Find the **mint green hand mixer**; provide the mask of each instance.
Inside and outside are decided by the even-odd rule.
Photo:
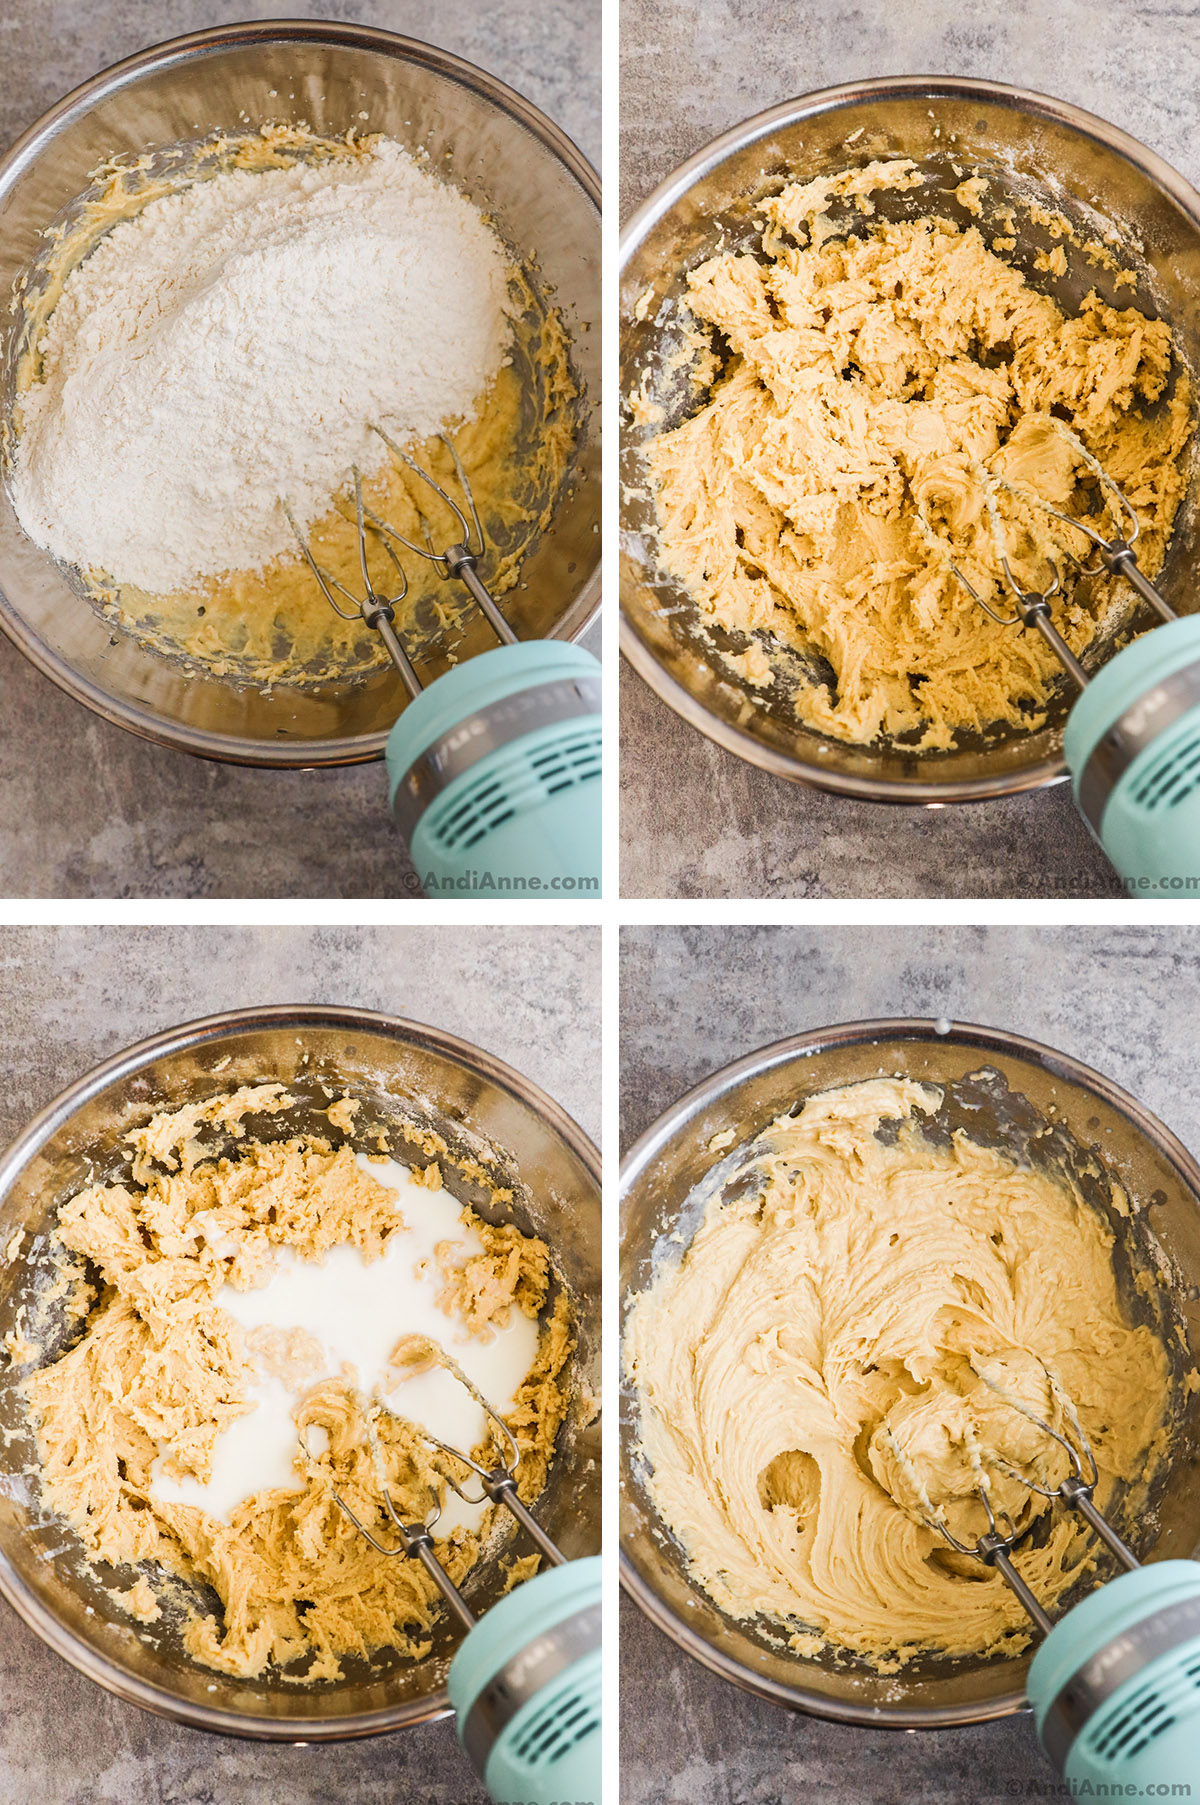
[[[478,573],[485,539],[469,481],[453,445],[443,439],[455,467],[466,509],[378,427],[388,449],[438,495],[455,518],[461,537],[445,550],[435,550],[426,524],[424,545],[407,539],[364,504],[359,471],[353,477],[363,595],[356,595],[319,566],[284,503],[302,553],[328,604],[344,619],[360,618],[379,635],[411,699],[386,742],[392,814],[405,835],[415,869],[430,893],[536,894],[599,897],[601,876],[601,734],[599,662],[583,648],[557,641],[519,641]],[[395,610],[407,594],[408,580],[392,541],[431,563],[444,578],[461,581],[497,636],[500,645],[450,669],[424,689],[395,626]],[[367,572],[367,530],[374,531],[396,570],[399,587],[391,597],[378,594]]]
[[[335,1490],[331,1495],[358,1532],[385,1558],[418,1558],[467,1634],[452,1660],[447,1683],[462,1745],[498,1805],[552,1805],[556,1801],[599,1805],[601,1782],[601,1557],[567,1560],[517,1494],[519,1450],[509,1427],[450,1358],[439,1351],[435,1357],[465,1385],[485,1413],[508,1456],[489,1468],[404,1418],[398,1418],[431,1445],[478,1476],[481,1493],[473,1495],[446,1469],[441,1476],[470,1505],[489,1501],[510,1511],[548,1564],[477,1617],[439,1561],[432,1535],[441,1507],[436,1498],[424,1520],[410,1521],[395,1507],[372,1422],[377,1413],[399,1417],[379,1395],[368,1401],[364,1417],[378,1475],[381,1500],[399,1538],[393,1545],[379,1541]]]
[[[976,1369],[979,1378],[1068,1455],[1069,1471],[1058,1484],[1047,1483],[1014,1466],[995,1450],[974,1447],[972,1463],[989,1529],[973,1543],[956,1537],[902,1450],[895,1449],[920,1500],[922,1519],[959,1552],[997,1568],[1045,1639],[1031,1664],[1026,1688],[1043,1748],[1071,1787],[1071,1797],[1169,1796],[1171,1787],[1200,1779],[1200,1563],[1176,1559],[1143,1566],[1094,1504],[1093,1493],[1099,1474],[1094,1455],[1072,1404],[1050,1373],[1046,1374],[1049,1395],[1060,1405],[1063,1433]],[[1127,1571],[1079,1602],[1054,1624],[1011,1559],[1020,1531],[992,1502],[991,1469],[999,1470],[1060,1507],[1078,1512]]]
[[[1063,514],[1033,492],[991,482],[988,501],[1004,574],[1018,611],[1009,617],[996,612],[951,560],[950,570],[998,625],[1021,625],[1039,631],[1080,691],[1067,723],[1063,745],[1077,806],[1093,835],[1133,892],[1175,897],[1200,895],[1200,614],[1179,618],[1137,564],[1138,517],[1128,498],[1070,430],[1056,420],[1054,424],[1099,482],[1103,491],[1124,519],[1125,533],[1107,534],[1088,521]],[[1043,591],[1026,589],[1016,580],[1006,555],[993,490],[1000,485],[1084,536],[1094,550],[1093,562],[1079,565],[1085,575],[1102,569],[1129,582],[1165,623],[1120,650],[1094,677],[1088,674],[1053,623],[1050,602],[1061,586],[1060,573],[1052,567],[1053,582]]]

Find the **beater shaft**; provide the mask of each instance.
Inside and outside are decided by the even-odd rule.
[[[525,1530],[544,1556],[554,1565],[565,1564],[566,1558],[542,1529],[518,1495],[515,1478],[511,1471],[501,1468],[487,1474],[481,1474],[482,1483],[492,1501],[507,1508]]]
[[[989,1529],[973,1543],[961,1540],[953,1533],[942,1511],[931,1500],[918,1471],[893,1436],[891,1445],[923,1505],[923,1520],[958,1552],[976,1557],[999,1571],[1033,1622],[1047,1634],[1054,1624],[1018,1571],[1011,1555],[1020,1535],[1010,1514],[994,1509],[986,1467],[992,1467],[1047,1498],[1078,1512],[1128,1571],[1138,1570],[1141,1563],[1093,1502],[1093,1492],[1099,1478],[1098,1464],[1074,1405],[1051,1371],[1043,1366],[1049,1396],[1059,1407],[1063,1424],[1061,1432],[979,1366],[974,1367],[979,1379],[1008,1405],[1067,1453],[1073,1469],[1057,1484],[1016,1467],[1000,1453],[975,1446],[976,1494],[986,1515]]]
[[[437,1361],[466,1386],[510,1451],[511,1466],[501,1461],[490,1469],[418,1425],[409,1423],[427,1443],[478,1475],[483,1494],[475,1499],[449,1474],[443,1475],[447,1484],[468,1503],[482,1503],[484,1497],[509,1511],[551,1566],[564,1566],[567,1559],[538,1523],[518,1495],[516,1469],[520,1458],[518,1445],[510,1427],[450,1357],[430,1342]],[[357,1516],[339,1492],[331,1488],[330,1494],[353,1526],[377,1552],[389,1559],[403,1554],[418,1558],[463,1626],[472,1629],[477,1619],[436,1555],[432,1532],[442,1508],[434,1493],[434,1511],[422,1521],[409,1523],[397,1509],[384,1475],[382,1452],[373,1425],[373,1412],[381,1412],[408,1423],[377,1393],[366,1413],[368,1442],[374,1455],[383,1505],[400,1538],[396,1544],[383,1543]],[[312,1460],[304,1437],[300,1443],[307,1459]]]
[[[1034,1624],[1046,1635],[1056,1626],[1012,1562],[1010,1551],[1012,1540],[996,1532],[980,1538],[975,1551],[985,1563],[996,1567]],[[1129,1572],[1140,1570],[1141,1563],[1092,1502],[1091,1487],[1075,1475],[1063,1482],[1058,1495],[1068,1507],[1077,1509]]]
[[[980,1539],[976,1552],[986,1564],[996,1567],[1031,1619],[1043,1632],[1048,1633],[1053,1626],[1053,1621],[1045,1611],[1014,1565],[1005,1538],[994,1532]]]
[[[977,604],[998,624],[1006,626],[1021,620],[1024,625],[1039,631],[1063,666],[1081,690],[1087,686],[1089,677],[1054,624],[1049,599],[1060,588],[1057,571],[1049,591],[1024,590],[1016,581],[1006,556],[1002,554],[1001,561],[1005,576],[1017,602],[1018,614],[1011,616],[1000,615],[977,591],[957,564],[947,557],[949,570]]]
[[[1036,494],[1023,489],[1018,492],[1051,516],[1082,534],[1095,548],[1104,566],[1111,575],[1124,577],[1141,597],[1167,622],[1178,618],[1155,586],[1140,569],[1135,548],[1140,532],[1140,520],[1128,498],[1096,457],[1061,420],[1054,419],[1055,429],[1092,472],[1105,492],[1127,523],[1127,535],[1114,534],[1108,538],[1088,522],[1061,512]]]
[[[1140,521],[1128,498],[1081,442],[1057,420],[1055,426],[1084,459],[1130,522],[1129,537],[1106,537],[1085,521],[1065,514],[1031,491],[1006,484],[1000,484],[1088,539],[1111,576],[1123,577],[1165,622],[1177,619],[1176,614],[1138,565],[1135,548]],[[1004,626],[1018,621],[1040,633],[1064,669],[1082,692],[1091,680],[1053,622],[1049,598],[1061,588],[1057,569],[1051,587],[1045,592],[1021,588],[1010,566],[993,492],[998,480],[992,477],[988,491],[988,504],[1003,573],[1019,609],[1016,616],[1003,617],[977,592],[954,560],[946,558],[952,574],[992,619]]]
[[[387,651],[411,698],[415,700],[422,692],[422,685],[395,628],[395,604],[407,594],[407,577],[390,547],[386,547],[403,585],[393,599],[378,593],[370,579],[366,556],[365,517],[370,512],[364,508],[360,473],[355,469],[353,473],[359,555],[364,591],[361,599],[324,571],[316,561],[287,501],[282,504],[300,551],[327,602],[342,619],[351,620],[359,616],[369,628],[378,631]],[[335,590],[353,606],[348,613],[334,594]]]
[[[398,1524],[405,1539],[406,1551],[419,1559],[464,1628],[471,1629],[478,1620],[435,1555],[432,1539],[424,1524],[406,1526]]]
[[[382,1492],[386,1508],[401,1538],[400,1543],[393,1546],[380,1542],[352,1510],[340,1493],[332,1490],[331,1495],[354,1527],[377,1552],[389,1558],[402,1553],[419,1559],[456,1615],[466,1628],[472,1628],[477,1620],[436,1556],[429,1523],[407,1523],[395,1509],[389,1492],[384,1485]]]
[[[465,585],[502,643],[517,644],[517,637],[502,614],[477,573],[477,560],[464,546],[458,546],[445,553],[449,574],[458,577]]]
[[[1104,560],[1111,573],[1125,578],[1142,598],[1155,610],[1164,621],[1173,621],[1178,617],[1152,582],[1145,576],[1137,562],[1136,555],[1130,545],[1123,543]]]
[[[370,612],[364,606],[363,617],[367,625],[377,630],[394,665],[413,699],[422,694],[422,686],[414,668],[395,629],[393,611],[390,606]]]
[[[1053,623],[1048,599],[1043,593],[1018,591],[1018,605],[1025,625],[1033,627],[1041,634],[1066,671],[1081,690],[1085,688],[1090,680],[1085,670]]]
[[[484,549],[484,536],[472,489],[458,453],[451,440],[442,433],[441,441],[452,461],[468,514],[464,512],[457,502],[435,478],[405,451],[381,428],[373,428],[392,454],[437,495],[456,520],[461,536],[457,542],[440,552],[434,549],[429,525],[423,514],[419,514],[425,535],[424,547],[408,539],[375,513],[368,511],[368,516],[379,531],[433,564],[442,575],[462,581],[503,644],[517,644],[517,638],[478,574],[478,560]]]
[[[381,1493],[386,1509],[399,1534],[400,1542],[393,1546],[380,1542],[355,1514],[339,1493],[334,1491],[331,1495],[357,1531],[381,1554],[389,1558],[402,1554],[418,1558],[461,1623],[469,1630],[478,1620],[438,1559],[431,1531],[436,1518],[423,1522],[408,1523],[396,1509],[388,1489],[384,1484]],[[487,1494],[497,1504],[506,1507],[552,1565],[565,1565],[566,1557],[536,1521],[517,1494],[515,1477],[510,1470],[501,1467],[485,1475],[471,1460],[448,1449],[479,1472]]]
[[[1091,1486],[1072,1474],[1063,1482],[1058,1494],[1070,1508],[1077,1509],[1106,1545],[1129,1571],[1135,1570],[1141,1565],[1128,1546],[1094,1505]]]
[[[407,576],[389,542],[389,538],[432,563],[442,575],[462,581],[502,644],[516,645],[518,639],[478,574],[478,561],[484,549],[482,528],[471,487],[454,446],[442,436],[455,467],[470,519],[439,483],[380,429],[374,428],[394,455],[436,492],[456,518],[462,530],[462,540],[440,552],[433,550],[427,521],[421,516],[427,539],[424,548],[406,538],[363,502],[361,474],[356,467],[353,471],[357,540],[363,591],[361,598],[319,567],[286,499],[282,504],[300,550],[326,601],[341,618],[350,620],[360,615],[366,625],[379,633],[392,662],[413,700],[421,695],[423,687],[395,626],[395,606],[408,592]],[[395,597],[384,596],[375,589],[368,570],[366,528],[368,520],[377,531],[384,549],[395,567],[402,585]],[[352,605],[350,613],[338,601],[335,590]]]
[[[508,1447],[512,1465],[501,1462],[491,1469],[427,1432],[426,1439],[430,1444],[468,1468],[478,1476],[485,1495],[494,1503],[507,1508],[529,1535],[544,1556],[554,1565],[565,1564],[565,1557],[541,1528],[518,1495],[515,1472],[519,1462],[519,1450],[509,1427],[455,1363],[443,1355],[441,1363],[466,1385]],[[453,1488],[466,1502],[481,1502],[470,1497],[455,1480],[449,1480]]]

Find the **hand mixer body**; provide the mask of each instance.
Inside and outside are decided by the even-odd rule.
[[[601,1776],[601,1561],[595,1556],[548,1568],[522,1584],[492,1607],[475,1625],[456,1654],[449,1673],[448,1686],[463,1745],[498,1805],[519,1801],[541,1805],[560,1799],[599,1805]]]
[[[1026,487],[1016,487],[980,467],[995,544],[1006,586],[1018,605],[1013,615],[1002,615],[950,557],[948,569],[995,623],[1038,630],[1080,692],[1067,724],[1063,745],[1078,807],[1095,838],[1132,891],[1178,897],[1200,893],[1200,614],[1180,618],[1139,567],[1135,550],[1142,524],[1136,509],[1096,457],[1062,421],[1047,419],[1103,493],[1105,515],[1069,515]],[[1131,584],[1165,624],[1138,637],[1092,677],[1071,649],[1052,616],[1051,599],[1062,590],[1062,567],[1069,558],[1088,577],[1101,568]],[[1072,549],[1045,560],[1053,581],[1043,590],[1026,588],[1012,568],[996,498],[1006,490],[1087,541],[1093,560],[1083,565]],[[1101,531],[1100,522],[1111,509],[1119,527]]]
[[[1079,1603],[1054,1626],[1035,1655],[1027,1681],[1040,1739],[1057,1767],[1074,1787],[1090,1781],[1092,1796],[1120,1796],[1126,1786],[1139,1796],[1190,1796],[1191,1784],[1200,1778],[1200,1563],[1173,1559],[1122,1574]]]
[[[1179,898],[1200,895],[1200,615],[1175,619],[1140,637],[1110,660],[1090,682],[1074,704],[1065,735],[1064,748],[1079,809],[1114,866],[1135,893]]]
[[[1004,1368],[998,1373],[985,1362],[971,1362],[981,1382],[1068,1458],[1071,1470],[1059,1477],[1025,1455],[1020,1464],[974,1432],[962,1445],[969,1451],[975,1494],[989,1527],[974,1543],[955,1534],[902,1445],[894,1449],[923,1503],[921,1519],[958,1551],[996,1568],[1045,1639],[1031,1662],[1027,1688],[1042,1743],[1056,1768],[1070,1784],[1070,1796],[1190,1796],[1190,1782],[1200,1774],[1200,1562],[1168,1560],[1146,1567],[1094,1501],[1100,1470],[1075,1404],[1049,1367],[1042,1367],[1046,1393],[1040,1406],[1011,1388]],[[1053,1622],[1012,1557],[1027,1531],[1007,1508],[992,1502],[996,1474],[1022,1482],[1030,1492],[1078,1514],[1126,1570]]]
[[[365,504],[361,471],[352,471],[362,593],[358,595],[319,566],[286,501],[283,505],[300,550],[324,598],[343,619],[361,618],[381,637],[411,699],[386,742],[392,812],[406,837],[417,873],[429,893],[600,895],[602,854],[600,666],[590,652],[558,641],[520,641],[480,577],[478,565],[486,543],[468,477],[450,439],[442,442],[456,472],[462,504],[380,428],[375,428],[397,461],[439,497],[459,526],[460,540],[438,552],[423,516],[424,544],[404,536]],[[398,631],[395,610],[408,593],[408,578],[394,545],[429,562],[445,579],[462,582],[502,643],[451,669],[424,689]],[[372,582],[368,561],[368,532],[382,547],[400,585],[394,596],[380,594]]]
[[[600,666],[585,649],[553,640],[501,645],[450,670],[410,702],[389,737],[386,754],[393,813],[406,836],[417,872],[429,893],[600,895],[601,805]]]
[[[521,1456],[513,1429],[443,1349],[426,1337],[408,1336],[406,1352],[420,1357],[408,1374],[438,1363],[464,1386],[489,1419],[494,1446],[487,1463],[400,1416],[383,1395],[360,1399],[366,1436],[375,1458],[380,1501],[397,1534],[390,1544],[360,1517],[332,1485],[329,1494],[360,1535],[385,1559],[418,1558],[467,1634],[449,1667],[448,1688],[464,1749],[498,1805],[600,1804],[601,1771],[602,1603],[601,1562],[597,1555],[569,1561],[520,1498],[516,1475]],[[390,1415],[422,1437],[432,1453],[450,1457],[452,1467],[443,1469],[439,1479],[469,1504],[486,1501],[510,1513],[547,1564],[478,1616],[441,1563],[432,1532],[441,1515],[441,1494],[435,1482],[430,1484],[431,1513],[410,1522],[393,1500],[374,1424]],[[467,1488],[472,1473],[479,1481],[478,1492]],[[304,1437],[301,1451],[312,1460]]]

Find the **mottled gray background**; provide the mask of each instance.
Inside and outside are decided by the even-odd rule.
[[[946,1017],[1019,1032],[1087,1062],[1123,1086],[1155,1112],[1194,1151],[1200,1151],[1200,1078],[1192,1052],[1200,1001],[1200,937],[1164,928],[895,927],[627,928],[621,934],[622,1029],[621,1082],[622,1144],[626,1147],[687,1088],[736,1058],[788,1034],[874,1016]],[[843,1727],[789,1714],[727,1684],[681,1653],[623,1597],[621,1611],[622,1805],[789,1805],[806,1800],[838,1805],[967,1805],[1043,1797],[1055,1778],[1038,1750],[1029,1716],[959,1730],[907,1733]]]
[[[380,764],[320,773],[258,770],[211,764],[146,743],[96,717],[41,676],[0,636],[0,886],[7,895],[35,897],[389,897],[403,895],[411,866],[388,814],[385,774]],[[518,0],[504,7],[482,0],[171,0],[8,0],[0,9],[0,150],[6,147],[64,93],[109,64],[163,39],[216,24],[274,17],[310,17],[369,24],[431,41],[489,70],[529,97],[568,132],[597,166],[600,158],[600,0]],[[599,653],[598,625],[583,642]]]
[[[128,1043],[200,1015],[263,1003],[324,1003],[370,1008],[437,1025],[504,1059],[555,1097],[595,1139],[600,1133],[600,933],[592,928],[511,929],[409,926],[392,928],[0,928],[0,1146],[64,1086]],[[206,1735],[140,1711],[109,1696],[50,1653],[7,1605],[0,1602],[0,1805],[299,1805],[482,1805],[485,1800],[448,1720],[367,1741],[295,1748]]]
[[[997,80],[1066,98],[1118,124],[1158,152],[1193,181],[1200,179],[1200,9],[1194,0],[829,0],[793,0],[783,7],[743,0],[622,0],[620,202],[623,218],[683,159],[723,129],[779,100],[845,81],[894,74],[950,74]],[[1032,796],[935,811],[885,808],[791,786],[754,769],[684,725],[627,666],[621,670],[622,891],[636,896],[905,897],[1109,897],[1123,894],[1106,861],[1087,835],[1064,786]]]

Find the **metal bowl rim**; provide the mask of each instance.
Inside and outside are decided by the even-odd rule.
[[[535,135],[576,181],[598,216],[601,208],[601,183],[593,166],[565,132],[529,100],[489,72],[442,48],[376,27],[320,21],[281,19],[229,24],[185,34],[154,44],[100,71],[67,93],[17,138],[0,159],[0,201],[58,132],[102,101],[158,71],[219,50],[271,43],[313,43],[372,51],[427,68],[474,91]],[[171,721],[136,702],[121,700],[78,672],[29,627],[0,586],[0,629],[38,671],[98,716],[151,742],[216,762],[271,768],[323,768],[376,761],[383,758],[389,733],[277,743],[201,730]],[[594,621],[601,603],[600,559],[552,637],[578,642]]]
[[[1125,1089],[1082,1061],[1030,1038],[992,1027],[956,1021],[941,1029],[936,1018],[900,1017],[867,1019],[814,1029],[779,1039],[724,1066],[690,1088],[643,1132],[621,1162],[619,1181],[620,1236],[624,1248],[624,1207],[629,1191],[676,1133],[710,1102],[742,1081],[795,1059],[847,1046],[900,1039],[918,1044],[941,1043],[1021,1058],[1048,1073],[1089,1091],[1124,1115],[1170,1162],[1200,1205],[1200,1164],[1171,1130]],[[622,1544],[619,1557],[621,1585],[647,1617],[684,1652],[721,1677],[774,1704],[827,1720],[864,1727],[904,1730],[935,1729],[987,1722],[1028,1709],[1024,1688],[969,1706],[906,1707],[888,1711],[843,1703],[802,1687],[767,1680],[709,1643],[663,1601]],[[628,1301],[623,1295],[619,1303],[622,1317]],[[625,1452],[625,1429],[622,1423],[621,1452]]]
[[[1074,104],[1034,90],[972,78],[916,75],[874,78],[820,89],[773,105],[717,135],[672,171],[634,212],[620,233],[618,277],[653,227],[702,179],[729,157],[777,129],[864,102],[897,98],[974,99],[995,103],[1071,128],[1132,164],[1174,202],[1200,233],[1200,192],[1159,155],[1120,128]],[[1009,774],[938,782],[935,776],[912,781],[854,776],[813,764],[764,744],[744,729],[714,714],[662,666],[628,617],[622,600],[620,615],[620,648],[632,667],[677,715],[725,750],[777,777],[850,798],[905,805],[984,801],[1054,785],[1069,778],[1062,752]]]
[[[23,1168],[76,1111],[111,1086],[159,1060],[237,1035],[291,1028],[324,1028],[381,1036],[442,1055],[511,1095],[543,1120],[581,1164],[599,1193],[602,1161],[594,1142],[554,1099],[499,1058],[442,1029],[407,1018],[346,1006],[268,1005],[209,1015],[159,1032],[118,1051],[75,1080],[43,1107],[0,1155],[0,1203]],[[129,1674],[73,1634],[26,1587],[0,1549],[0,1595],[55,1654],[122,1701],[208,1732],[274,1742],[334,1742],[389,1732],[446,1716],[452,1709],[445,1687],[409,1703],[346,1716],[276,1719],[232,1712],[179,1699],[170,1690]]]

